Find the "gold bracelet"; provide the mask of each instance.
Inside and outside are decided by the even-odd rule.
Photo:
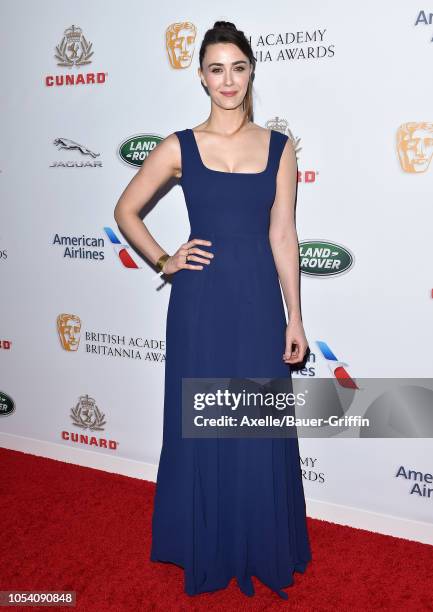
[[[170,255],[166,253],[164,253],[158,260],[155,264],[159,271],[162,271],[162,269],[164,266],[165,262],[169,259]]]

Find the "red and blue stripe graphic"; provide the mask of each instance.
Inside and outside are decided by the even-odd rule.
[[[348,364],[342,361],[338,360],[328,344],[324,341],[317,340],[316,342],[323,356],[327,363],[329,368],[341,386],[346,388],[359,389],[357,384],[347,371],[346,367]]]
[[[113,247],[114,251],[124,267],[131,269],[137,269],[143,267],[135,261],[132,257],[129,251],[131,248],[130,246],[121,242],[113,230],[109,227],[104,227],[104,230]]]

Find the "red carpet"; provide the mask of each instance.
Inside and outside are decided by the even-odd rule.
[[[156,564],[148,561],[151,538],[151,513],[155,484],[8,450],[0,449],[1,471],[1,489],[0,590],[74,590],[78,593],[76,610],[90,612],[118,612],[208,610],[228,611],[288,609],[302,611],[433,610],[433,547],[313,519],[308,520],[313,556],[312,563],[304,575],[295,574],[295,584],[287,589],[289,600],[283,601],[253,577],[256,596],[247,599],[238,589],[234,579],[226,590],[190,597],[183,593],[183,570],[172,564]],[[22,607],[14,610],[51,610],[64,608]]]

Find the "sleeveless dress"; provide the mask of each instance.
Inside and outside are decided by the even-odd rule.
[[[199,238],[212,241],[212,245],[198,247],[213,252],[215,257],[200,270],[182,269],[173,274],[166,324],[166,350],[163,436],[152,518],[152,542],[150,560],[174,563],[184,568],[184,591],[191,595],[225,588],[234,576],[244,595],[254,596],[253,574],[285,600],[289,597],[282,589],[292,584],[294,570],[303,573],[312,557],[306,523],[306,510],[297,438],[182,438],[182,377],[291,377],[290,365],[284,363],[286,320],[281,291],[269,239],[270,212],[276,193],[276,177],[287,136],[271,129],[267,165],[264,171],[256,173],[233,173],[209,169],[203,164],[193,130],[175,131],[181,145],[182,175],[180,182],[185,198],[191,230],[188,239]]]

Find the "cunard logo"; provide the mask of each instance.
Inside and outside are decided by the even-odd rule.
[[[272,129],[288,136],[289,140],[291,141],[296,155],[297,161],[299,161],[299,155],[302,148],[300,145],[300,137],[295,137],[289,127],[288,121],[277,116],[265,122],[265,127],[268,129]],[[315,183],[319,172],[314,170],[299,170],[298,168],[297,179],[298,183]]]
[[[65,31],[64,35],[60,43],[56,48],[56,53],[55,57],[59,60],[57,64],[60,66],[72,67],[73,66],[83,66],[91,63],[90,59],[93,55],[92,44],[87,41],[82,32],[82,29],[73,25]]]
[[[119,445],[118,441],[96,436],[91,432],[102,431],[106,425],[105,414],[101,412],[96,404],[95,399],[87,395],[80,396],[76,405],[71,410],[70,416],[74,426],[82,430],[82,432],[71,432],[64,430],[61,433],[62,440],[84,445],[112,450],[117,450]],[[89,429],[90,433],[84,431]]]
[[[102,161],[98,160],[94,161],[100,154],[93,151],[87,147],[75,141],[65,138],[56,138],[53,143],[57,148],[58,150],[77,151],[83,156],[87,156],[93,159],[83,159],[75,161],[67,160],[61,160],[55,161],[48,167],[102,167]]]
[[[99,431],[103,430],[106,423],[105,418],[105,414],[98,409],[95,399],[90,397],[87,394],[80,397],[75,407],[71,408],[71,415],[70,415],[74,425],[82,429],[88,429],[94,431]]]
[[[288,121],[277,116],[265,122],[265,127],[268,129],[272,129],[280,132],[288,136],[292,143],[294,147],[297,157],[302,148],[299,146],[300,138],[295,138],[292,132],[289,128]]]
[[[58,66],[65,67],[69,69],[75,68],[79,69],[92,63],[92,57],[94,53],[92,49],[93,44],[86,39],[81,28],[73,25],[64,31],[64,35],[60,42],[55,48],[55,57]],[[45,77],[45,84],[48,86],[54,86],[86,84],[105,83],[108,73],[104,72],[90,72],[83,74],[84,73],[61,75],[49,75]]]

